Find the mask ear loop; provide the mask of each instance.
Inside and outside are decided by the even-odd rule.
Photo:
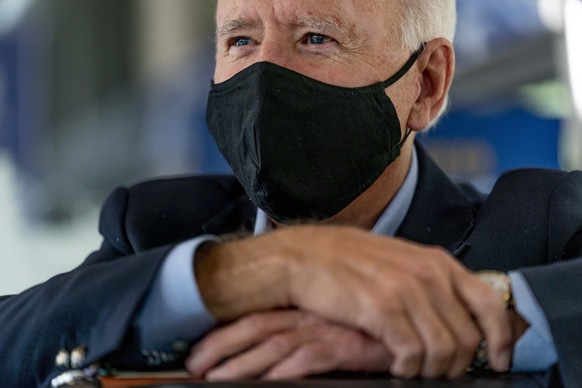
[[[383,89],[388,87],[397,81],[408,72],[423,51],[426,46],[426,42],[423,42],[419,48],[413,53],[409,59],[397,73],[396,73],[382,84]],[[407,130],[405,134],[402,138],[399,144],[399,148],[402,148],[405,143],[412,132],[411,128],[407,128]]]
[[[422,43],[420,47],[412,54],[408,61],[404,64],[400,70],[399,70],[392,76],[381,84],[384,89],[389,87],[391,85],[396,82],[406,74],[415,63],[426,46],[426,43]]]
[[[407,130],[405,134],[399,144],[399,148],[402,148],[405,143],[412,132],[413,131],[409,128],[407,128]]]

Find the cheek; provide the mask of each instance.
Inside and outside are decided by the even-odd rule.
[[[351,87],[349,80],[354,79],[350,77],[347,77],[345,73],[331,66],[323,66],[313,63],[308,63],[303,66],[301,72],[309,77],[331,85],[346,87]]]
[[[222,58],[217,57],[215,69],[214,74],[214,82],[219,83],[223,82],[231,78],[238,73],[248,67],[252,64],[252,62],[246,63],[247,62],[229,60],[228,57]]]
[[[219,68],[218,65],[215,69],[215,70],[213,78],[214,82],[218,84],[227,80],[233,76],[235,74],[230,74],[230,72],[226,71],[222,68]]]
[[[321,63],[307,63],[302,65],[300,72],[310,77],[329,84],[342,87],[353,88],[367,86],[378,82],[376,77],[371,76],[367,69],[360,66],[347,65],[341,61],[337,61],[331,65],[328,61],[323,67]]]

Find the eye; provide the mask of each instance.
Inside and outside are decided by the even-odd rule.
[[[231,39],[231,40],[230,44],[235,47],[241,47],[249,45],[251,43],[251,39],[247,37],[238,37]]]
[[[331,38],[321,34],[316,34],[312,33],[307,35],[306,40],[308,44],[317,45],[322,45],[331,41]]]

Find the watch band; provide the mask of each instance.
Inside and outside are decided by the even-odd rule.
[[[513,307],[514,303],[511,285],[511,278],[506,273],[490,270],[485,271],[480,271],[476,273],[479,278],[486,283],[491,286],[494,290],[501,298],[507,307]]]

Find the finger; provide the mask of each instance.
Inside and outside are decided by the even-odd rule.
[[[459,377],[465,373],[466,369],[474,359],[475,352],[482,338],[481,329],[473,317],[472,312],[468,309],[465,301],[456,291],[454,285],[454,273],[461,273],[467,276],[470,274],[462,265],[447,252],[440,248],[419,246],[408,244],[407,248],[413,256],[413,250],[420,248],[424,253],[417,253],[415,257],[422,257],[422,261],[408,260],[400,261],[400,265],[420,279],[430,298],[431,302],[442,321],[447,327],[449,332],[452,336],[454,355],[451,364],[448,368],[446,375],[451,378]]]
[[[331,371],[378,372],[389,371],[393,358],[382,343],[371,339],[362,333],[340,327],[333,327],[328,330],[321,341],[305,343],[296,349],[291,355],[272,367],[263,377],[268,380],[279,380],[303,378],[307,376]]]
[[[434,251],[437,258],[423,263],[422,270],[417,269],[414,271],[421,281],[434,309],[439,316],[441,321],[446,327],[450,337],[452,348],[448,365],[444,364],[442,369],[447,377],[454,378],[462,376],[474,358],[475,352],[482,338],[481,332],[477,324],[471,315],[464,302],[455,292],[448,267],[455,260],[442,251]]]
[[[424,352],[423,367],[421,373],[423,377],[439,377],[445,375],[455,377],[462,375],[467,367],[473,361],[474,352],[481,338],[480,331],[467,310],[463,302],[455,293],[448,268],[454,260],[450,255],[441,249],[432,248],[408,243],[403,241],[396,240],[392,242],[400,255],[390,255],[391,261],[387,265],[402,273],[410,274],[412,278],[408,280],[399,275],[402,284],[397,288],[403,290],[411,289],[405,294],[394,294],[390,297],[405,298],[410,317],[416,317],[413,322],[423,344]],[[376,274],[368,274],[373,278]],[[411,291],[414,287],[415,293]]]
[[[466,307],[463,300],[455,293],[449,267],[459,265],[449,253],[439,248],[408,244],[398,240],[402,245],[401,252],[407,251],[410,256],[407,260],[398,260],[396,265],[419,281],[419,292],[428,297],[428,303],[433,307],[427,309],[428,314],[432,314],[431,310],[437,314],[439,318],[436,322],[442,323],[445,330],[443,338],[428,342],[429,346],[433,346],[433,350],[427,349],[428,353],[426,359],[432,361],[426,364],[427,369],[422,374],[426,377],[435,377],[443,375],[443,370],[448,377],[457,377],[463,374],[472,361],[477,347],[481,339],[481,332]],[[422,310],[421,306],[417,306],[417,310]]]
[[[420,373],[423,361],[423,344],[408,319],[401,316],[395,316],[386,327],[385,333],[382,339],[389,352],[393,355],[394,359],[390,368],[390,373],[396,377],[407,378],[411,378],[416,377]]]
[[[458,378],[464,375],[474,359],[476,351],[482,339],[482,336],[475,322],[469,314],[463,308],[459,308],[457,304],[441,310],[444,312],[451,311],[451,316],[444,315],[443,317],[453,334],[456,346],[456,351],[450,366],[446,372],[446,376],[451,379]]]
[[[474,316],[488,344],[487,352],[489,363],[494,370],[500,372],[508,371],[511,362],[513,343],[512,329],[506,307],[502,301],[492,288],[473,275],[466,272],[457,274],[458,279],[455,283],[459,294],[464,300],[469,309]]]
[[[195,376],[202,376],[211,368],[217,365],[223,360],[241,352],[271,336],[272,334],[295,327],[300,319],[300,313],[295,311],[276,311],[256,314],[243,318],[232,324],[216,330],[206,337],[200,343],[193,347],[190,356],[185,363],[186,369]]]
[[[358,294],[356,308],[353,315],[355,322],[354,327],[358,328],[373,338],[381,342],[392,357],[392,362],[389,369],[390,373],[396,377],[405,378],[412,378],[419,375],[422,367],[424,354],[424,345],[408,313],[408,309],[414,308],[405,306],[406,299],[402,295],[409,286],[403,279],[409,279],[400,273],[395,276],[389,271],[384,271],[381,279],[375,279],[371,277],[366,278],[362,276],[355,285],[354,290],[368,290]],[[413,300],[413,304],[417,302]]]
[[[296,379],[319,373],[323,373],[339,369],[341,361],[337,356],[330,344],[326,343],[315,342],[304,344],[294,351],[291,355],[275,365],[262,377],[267,380],[273,380]]]
[[[402,304],[402,299],[395,295],[384,295],[380,293],[367,296],[371,299],[362,304],[369,307],[361,310],[359,327],[363,328],[365,332],[378,339],[383,343],[387,350],[393,357],[389,372],[396,377],[405,378],[411,378],[417,376],[420,372],[422,365],[424,353],[424,348],[415,326],[409,318],[406,307]],[[385,291],[389,294],[396,294],[397,286],[387,281]]]
[[[209,370],[206,376],[207,380],[212,381],[248,379],[257,377],[262,375],[275,364],[286,358],[291,353],[302,343],[309,339],[310,333],[305,330],[293,330],[289,332],[276,334],[271,337],[260,344],[241,354],[235,356],[216,368]]]
[[[444,323],[447,325],[455,343],[455,353],[451,364],[446,372],[447,378],[457,378],[465,374],[466,370],[471,364],[474,358],[475,353],[482,338],[481,333],[476,323],[469,314],[465,306],[459,303],[456,295],[453,295],[453,291],[449,290],[444,298],[439,298],[433,302],[437,306],[441,307],[439,314]]]
[[[449,326],[442,320],[441,316],[434,307],[430,298],[420,286],[412,286],[408,288],[407,294],[403,296],[406,300],[407,312],[422,342],[424,350],[424,356],[420,373],[424,378],[434,378],[446,375],[450,369],[455,358],[456,350],[456,342],[454,334],[450,331]]]

